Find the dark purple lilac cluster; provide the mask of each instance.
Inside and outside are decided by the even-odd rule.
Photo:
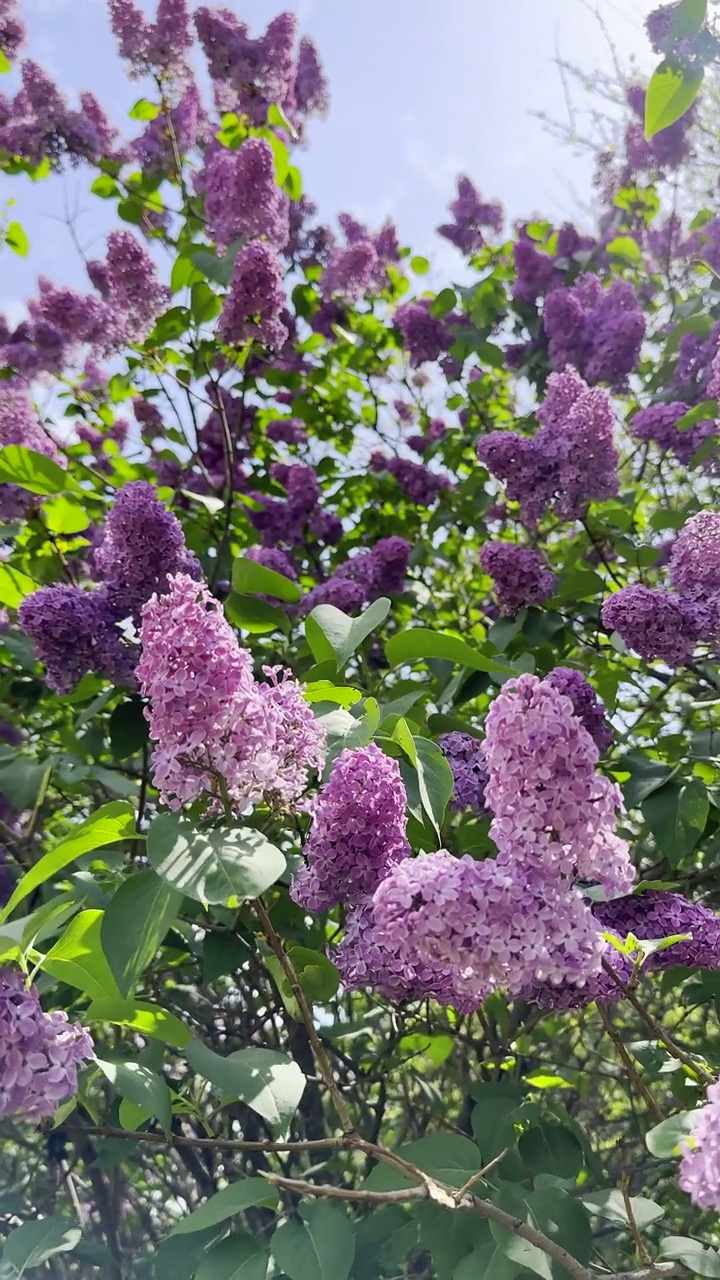
[[[276,255],[264,241],[254,240],[243,248],[236,258],[229,288],[218,324],[218,338],[228,346],[240,346],[252,341],[273,349],[281,348],[287,339],[288,330],[283,318],[286,302],[282,281],[282,271]]]
[[[388,457],[379,451],[372,453],[370,461],[370,469],[375,472],[386,472],[392,475],[409,500],[418,506],[431,507],[442,491],[451,488],[451,483],[447,476],[413,460],[396,456]]]
[[[308,540],[315,543],[336,544],[342,536],[342,525],[338,517],[324,510],[320,504],[321,492],[315,469],[304,463],[274,463],[270,470],[271,478],[287,490],[287,498],[280,499],[257,493],[252,494],[259,506],[248,511],[249,519],[260,535],[264,546],[271,547],[281,544],[289,548],[301,546]]]
[[[0,449],[12,445],[19,445],[49,457],[65,468],[68,462],[59,451],[53,439],[42,427],[32,402],[28,385],[18,377],[0,381]],[[39,500],[29,492],[11,484],[0,484],[0,519],[9,520],[24,516],[28,509]]]
[[[457,197],[449,206],[453,221],[438,226],[437,233],[455,245],[464,255],[469,256],[479,251],[485,243],[488,231],[498,234],[502,229],[504,216],[502,207],[497,203],[483,200],[471,180],[462,174],[457,180]]]
[[[556,288],[546,297],[543,314],[543,326],[548,342],[550,362],[554,370],[559,371],[570,365],[576,368],[591,386],[604,381],[618,391],[625,386],[629,374],[635,369],[645,331],[645,320],[632,286],[624,281],[616,280],[605,287],[596,275],[585,272],[571,288]]]
[[[547,681],[562,694],[570,700],[575,715],[583,725],[594,741],[601,755],[606,753],[613,741],[613,730],[607,720],[605,708],[592,686],[578,670],[560,666],[552,669],[547,676]]]
[[[0,1117],[14,1116],[33,1121],[52,1116],[61,1104],[77,1092],[77,1071],[95,1057],[92,1041],[85,1027],[70,1022],[63,1011],[46,1013],[42,1010],[36,989],[26,986],[20,971],[3,968],[0,972]]]
[[[646,89],[639,85],[630,85],[626,93],[626,100],[635,118],[627,126],[624,137],[626,161],[626,168],[623,176],[626,184],[636,175],[653,174],[666,169],[675,169],[689,156],[691,149],[691,131],[695,121],[695,109],[694,105],[675,123],[646,139],[644,126]]]
[[[183,87],[177,102],[148,123],[143,131],[131,144],[132,157],[145,172],[153,175],[176,176],[178,159],[182,160],[202,139],[206,131],[207,119],[197,85],[191,81]]]
[[[19,19],[17,11],[17,0],[0,0],[0,49],[10,62],[14,59],[25,41],[26,37],[26,29],[24,23]]]
[[[300,614],[305,615],[320,604],[330,604],[349,614],[380,596],[400,595],[404,591],[411,546],[406,540],[399,536],[392,536],[378,541],[371,549],[361,552],[338,567],[327,581],[317,586],[305,595],[299,606]]]
[[[453,773],[454,787],[450,805],[457,812],[468,811],[479,815],[485,812],[484,795],[488,777],[482,742],[471,734],[454,731],[441,736],[438,740],[438,745],[445,755]]]
[[[94,552],[94,564],[97,576],[104,584],[106,601],[117,619],[132,618],[138,622],[142,607],[155,591],[165,594],[169,574],[184,573],[200,579],[202,571],[197,557],[186,549],[182,527],[177,519],[159,500],[154,486],[144,481],[132,481],[119,491],[104,527],[102,540]]]
[[[46,684],[58,694],[68,694],[87,672],[96,672],[119,684],[130,684],[133,678],[134,656],[132,650],[124,643],[117,625],[117,613],[108,600],[107,592],[102,588],[87,591],[72,585],[45,586],[25,598],[21,603],[18,614],[20,626],[31,641],[36,657],[46,668]]]
[[[432,299],[420,299],[415,301],[401,304],[395,312],[395,323],[400,332],[403,344],[413,365],[419,365],[427,361],[435,361],[448,352],[454,341],[454,336],[451,326],[459,320],[452,313],[441,320],[431,314]]]
[[[410,850],[405,833],[406,797],[398,763],[386,755],[374,743],[364,748],[343,751],[334,763],[329,781],[323,786],[315,804],[312,828],[305,846],[306,865],[296,873],[291,886],[291,897],[308,911],[322,912],[341,904],[348,907],[356,905],[371,895],[392,866],[408,856]]]
[[[291,445],[298,445],[307,443],[308,438],[306,425],[302,419],[294,417],[274,419],[267,423],[266,430],[267,438],[273,442]]]
[[[642,966],[644,970],[656,970],[679,966],[712,970],[720,969],[720,920],[715,913],[677,893],[661,890],[648,890],[639,895],[628,895],[592,905],[592,912],[601,930],[612,934],[622,942],[631,934],[639,941],[653,941],[683,935],[690,936],[648,956]],[[523,993],[525,998],[545,1007],[565,1010],[582,1007],[596,1000],[606,1003],[617,1002],[623,998],[622,990],[612,973],[625,983],[631,979],[636,959],[626,954],[609,942],[605,942],[603,958],[613,973],[603,969],[580,986],[568,980],[557,985],[541,984]]]
[[[320,291],[326,306],[333,303],[351,304],[368,292],[376,292],[388,284],[387,267],[400,259],[396,227],[389,220],[384,223],[379,232],[373,233],[366,227],[347,214],[342,213],[337,217],[346,239],[345,246],[329,243],[325,266],[320,281]]]
[[[555,586],[555,574],[546,567],[540,554],[533,549],[509,542],[492,541],[484,544],[480,551],[479,560],[482,570],[492,578],[498,604],[504,615],[513,616],[523,607],[543,604],[552,596]]]
[[[686,431],[678,429],[678,422],[688,411],[689,407],[687,403],[673,401],[669,403],[659,402],[636,412],[631,419],[629,425],[633,436],[640,440],[653,443],[664,453],[672,453],[682,464],[687,464],[706,438],[715,432],[716,424],[712,420],[696,423]]]

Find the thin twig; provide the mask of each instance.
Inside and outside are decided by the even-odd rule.
[[[638,1072],[607,1012],[601,1003],[597,1003],[597,1010],[606,1032],[615,1047],[619,1057],[625,1066],[631,1080],[656,1120],[661,1123],[664,1116]]]
[[[144,1142],[166,1147],[187,1146],[215,1150],[255,1151],[264,1153],[283,1152],[319,1151],[342,1148],[345,1144],[343,1137],[332,1137],[302,1141],[279,1142],[259,1140],[255,1141],[217,1138],[205,1138],[173,1134],[169,1136],[152,1132],[132,1131],[112,1126],[82,1126],[81,1131],[70,1125],[63,1125],[63,1131],[70,1135],[79,1132],[102,1138],[113,1138]]]
[[[715,1083],[715,1077],[708,1072],[701,1066],[675,1042],[662,1026],[642,1004],[635,994],[631,987],[622,980],[614,969],[607,961],[603,960],[603,966],[606,971],[614,980],[630,1003],[656,1037],[665,1045],[671,1055],[686,1066],[706,1086]]]

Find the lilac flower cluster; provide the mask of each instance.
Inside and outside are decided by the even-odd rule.
[[[273,547],[253,546],[246,551],[247,558],[286,577],[291,580],[296,581],[298,576],[296,568],[289,556],[281,548]]]
[[[419,506],[429,507],[435,502],[442,491],[451,487],[451,483],[447,476],[432,470],[425,465],[403,457],[387,457],[379,451],[372,453],[370,461],[370,470],[377,472],[386,471],[394,478],[409,500]]]
[[[637,439],[655,444],[665,453],[673,453],[680,463],[687,464],[705,439],[716,431],[716,423],[710,420],[697,423],[688,430],[680,430],[677,425],[679,421],[688,411],[688,404],[681,402],[657,403],[635,413],[629,422],[631,432]]]
[[[660,970],[677,966],[715,970],[720,969],[720,920],[714,913],[701,905],[690,902],[681,894],[655,889],[638,895],[622,896],[607,902],[593,904],[592,911],[599,929],[612,934],[624,942],[630,934],[642,942],[685,935],[691,936],[650,955],[644,960],[643,970]],[[582,1007],[596,1000],[609,1003],[623,999],[622,987],[614,980],[613,973],[626,984],[632,976],[635,959],[623,953],[609,941],[604,943],[603,959],[612,972],[604,968],[582,985],[567,981],[555,986],[541,984],[522,994],[543,1007],[568,1010]]]
[[[77,1070],[95,1057],[92,1041],[86,1029],[78,1024],[71,1024],[63,1010],[46,1013],[42,1010],[36,989],[26,986],[20,971],[3,968],[0,972],[0,1117],[15,1116],[34,1121],[53,1115],[60,1105],[77,1093]]]
[[[116,134],[95,96],[87,92],[80,94],[80,110],[73,110],[48,76],[34,61],[25,60],[21,66],[22,86],[12,100],[0,94],[0,148],[37,165],[45,159],[57,168],[66,156],[74,165],[84,162],[97,163],[104,158],[114,158]]]
[[[430,314],[431,300],[421,299],[400,305],[395,312],[395,323],[401,334],[404,346],[408,353],[412,364],[418,365],[428,361],[434,361],[449,350],[455,339],[449,326],[455,317],[451,316],[441,320]]]
[[[112,338],[112,345],[128,341],[137,342],[146,337],[170,297],[169,291],[158,279],[155,266],[147,251],[130,231],[118,230],[110,233],[107,244],[107,253],[102,274],[104,293],[117,330]]]
[[[720,1211],[720,1081],[708,1086],[706,1102],[693,1116],[692,1131],[692,1142],[683,1142],[678,1182],[681,1188],[689,1194],[693,1203],[702,1208]]]
[[[211,811],[220,808],[226,796],[240,813],[261,801],[290,808],[298,804],[307,786],[309,771],[321,769],[324,757],[324,732],[304,702],[300,685],[287,673],[279,680],[276,669],[267,669],[270,683],[255,681],[250,653],[241,648],[219,605],[204,587],[182,573],[169,578],[167,595],[153,596],[143,608],[142,655],[137,671],[143,695],[150,700],[146,713],[156,747],[153,756],[154,779],[164,802],[174,809],[205,795]]]
[[[132,481],[119,491],[105,524],[102,539],[94,553],[94,563],[97,576],[105,585],[107,602],[119,620],[128,617],[139,620],[141,608],[154,592],[165,593],[169,575],[184,573],[196,578],[203,574],[197,557],[186,549],[182,527],[177,519],[159,500],[154,486],[144,481]]]
[[[348,990],[358,990],[371,986],[387,999],[396,1002],[430,997],[447,1004],[460,1004],[460,997],[456,996],[451,977],[438,964],[424,960],[417,953],[400,955],[383,928],[375,923],[373,911],[373,899],[369,896],[347,914],[342,942],[333,952],[333,960],[341,975],[343,983]]]
[[[224,249],[240,238],[246,240],[265,239],[278,250],[287,244],[289,233],[289,197],[277,186],[273,153],[269,143],[263,138],[248,138],[238,150],[232,150],[215,143],[207,152],[204,176],[205,192],[205,210],[208,232],[219,248]]]
[[[585,272],[571,288],[555,288],[546,298],[543,315],[543,327],[548,340],[549,357],[553,370],[563,370],[567,364],[574,366],[591,386],[604,381],[619,390],[625,386],[627,377],[636,366],[645,330],[645,320],[631,285],[624,281],[615,280],[605,288],[598,277]]]
[[[483,200],[471,180],[462,174],[457,180],[457,197],[449,206],[453,221],[437,227],[438,233],[458,248],[464,255],[469,256],[479,251],[485,243],[487,230],[499,234],[503,224],[503,209],[498,203]]]
[[[102,344],[109,324],[107,303],[91,295],[82,295],[69,288],[58,287],[42,276],[39,282],[39,297],[28,304],[29,317],[14,329],[3,334],[0,340],[0,361],[26,378],[32,378],[43,372],[60,373],[73,358],[80,344]]]
[[[154,175],[175,175],[177,167],[177,157],[182,158],[197,145],[206,123],[206,117],[197,85],[192,81],[185,85],[177,103],[148,123],[142,133],[132,143],[131,149],[133,157],[144,171]]]
[[[608,750],[613,740],[613,731],[606,718],[605,708],[592,686],[578,670],[560,666],[552,669],[547,677],[547,681],[562,694],[570,699],[575,716],[579,719],[595,743],[601,755]]]
[[[553,595],[555,584],[555,576],[543,563],[541,555],[533,549],[508,542],[492,541],[484,544],[480,551],[479,560],[481,568],[493,579],[496,598],[502,612],[513,617],[524,606],[541,605]]]
[[[515,271],[515,279],[513,285],[513,298],[518,302],[525,305],[534,305],[537,299],[548,294],[560,284],[562,277],[553,257],[550,253],[538,247],[536,243],[522,228],[513,245],[513,256]]]
[[[249,341],[254,341],[271,348],[281,348],[288,337],[288,329],[282,318],[285,301],[280,264],[270,247],[262,241],[254,240],[241,250],[236,259],[230,284],[218,325],[218,335],[221,341],[230,346],[240,346]]]
[[[522,437],[514,432],[492,432],[480,439],[477,448],[478,457],[497,478],[505,480],[507,497],[518,502],[524,522],[533,528],[555,497],[556,514],[567,520],[580,519],[589,502],[607,499],[618,492],[617,464],[618,456],[614,445],[612,408],[607,392],[599,387],[590,388],[574,369],[568,368],[564,372],[551,374],[548,380],[545,399],[536,414],[542,426],[532,438]]]
[[[488,777],[482,742],[471,734],[454,731],[441,736],[438,740],[438,745],[445,755],[452,770],[454,785],[451,806],[456,812],[469,811],[476,814],[482,814],[485,810],[484,795]]]
[[[305,615],[320,604],[331,604],[347,613],[352,612],[379,596],[401,595],[405,588],[405,581],[411,549],[410,544],[400,536],[394,536],[379,540],[371,549],[360,553],[341,564],[327,580],[307,593],[299,605],[300,614]]]
[[[307,443],[307,429],[303,420],[295,417],[271,420],[266,427],[267,438],[275,442],[281,442],[290,445],[297,445]]]
[[[18,615],[20,626],[32,643],[36,657],[46,668],[46,684],[58,694],[69,693],[87,672],[101,673],[118,685],[132,682],[133,653],[123,642],[117,623],[117,613],[110,603],[104,588],[87,591],[73,585],[55,585],[44,587],[28,596],[21,603]]]
[[[704,606],[707,612],[706,629],[714,635],[717,630],[720,619],[720,513],[713,511],[701,511],[687,520],[673,545],[670,557],[670,578],[674,589],[682,599],[696,606]]]
[[[636,175],[677,168],[689,155],[691,148],[691,130],[695,120],[695,104],[675,123],[657,133],[650,139],[646,139],[644,126],[646,89],[639,85],[630,85],[626,93],[627,102],[636,119],[630,121],[625,132],[626,167],[623,177],[626,186]]]
[[[192,45],[192,38],[187,0],[158,0],[156,23],[149,23],[133,0],[109,0],[112,31],[118,42],[121,55],[131,64],[133,73],[138,76],[157,71],[170,80],[187,75],[187,61]]]
[[[603,625],[610,631],[616,631],[628,647],[648,661],[658,659],[671,666],[680,666],[690,661],[695,647],[704,632],[705,611],[675,595],[662,589],[648,588],[641,584],[633,584],[614,593],[603,604],[601,614]]]
[[[334,514],[324,511],[320,505],[320,487],[313,467],[303,463],[275,463],[270,470],[271,477],[288,490],[286,499],[276,499],[260,493],[252,494],[262,506],[248,512],[252,524],[260,534],[265,547],[283,544],[290,547],[303,545],[307,538],[332,545],[338,542],[342,534],[342,523]]]
[[[45,455],[62,466],[67,467],[67,460],[59,451],[51,437],[42,428],[32,402],[27,384],[17,377],[0,381],[0,449],[12,445],[19,445]],[[0,519],[12,519],[22,516],[38,499],[27,491],[10,484],[0,484]]]
[[[0,0],[0,49],[10,61],[14,59],[25,41],[26,35],[26,29],[24,23],[17,17],[17,5],[16,0]]]
[[[308,911],[321,912],[339,905],[355,905],[371,895],[392,866],[408,856],[410,850],[405,833],[405,815],[406,797],[398,762],[385,755],[374,743],[366,747],[342,752],[334,763],[329,780],[321,790],[315,805],[312,829],[305,846],[306,864],[294,876],[290,896]]]

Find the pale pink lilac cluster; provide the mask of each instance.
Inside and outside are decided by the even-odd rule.
[[[689,1194],[693,1203],[699,1207],[720,1212],[720,1080],[708,1086],[705,1105],[694,1112],[692,1124],[692,1142],[683,1142],[679,1173],[679,1186]]]
[[[479,555],[479,562],[483,572],[492,578],[496,598],[501,611],[508,616],[513,616],[523,607],[543,604],[552,596],[555,588],[555,574],[546,567],[540,554],[535,549],[504,541],[492,541],[484,544]]]
[[[348,907],[371,895],[391,867],[408,856],[410,849],[405,832],[406,796],[398,763],[373,743],[366,747],[342,752],[334,762],[330,778],[321,791],[315,804],[312,829],[305,846],[306,865],[297,872],[291,885],[291,897],[308,911],[321,912],[342,904]]]
[[[43,1012],[36,988],[27,986],[20,971],[3,968],[0,972],[0,1118],[11,1116],[33,1121],[52,1116],[60,1105],[77,1093],[77,1071],[95,1058],[92,1040],[84,1027],[69,1022],[64,1011]]]
[[[321,769],[324,756],[324,731],[303,703],[301,687],[288,675],[278,680],[277,670],[271,671],[269,684],[255,680],[250,653],[241,647],[220,606],[205,587],[182,573],[169,578],[167,594],[152,597],[142,610],[142,655],[136,671],[143,695],[150,701],[146,713],[155,747],[153,758],[154,779],[164,803],[175,810],[203,796],[213,812],[229,802],[237,813],[264,801],[290,808],[298,804],[307,786],[310,770]]]
[[[488,778],[482,741],[468,733],[454,731],[443,735],[438,740],[438,744],[449,762],[453,775],[453,794],[450,802],[451,808],[457,812],[471,812],[478,815],[486,812],[485,799],[485,788]]]
[[[119,620],[130,616],[139,621],[141,608],[154,592],[165,593],[169,575],[184,573],[196,578],[203,576],[197,556],[187,550],[180,521],[160,502],[154,487],[146,481],[131,481],[118,492],[105,524],[102,539],[94,552],[94,564],[97,576],[105,585],[107,602]]]
[[[208,232],[220,249],[224,249],[241,238],[245,240],[263,239],[278,250],[284,248],[289,238],[289,198],[276,183],[274,155],[270,144],[263,138],[249,138],[236,151],[215,143],[208,149],[203,177],[205,189],[205,215]]]
[[[271,348],[281,348],[288,336],[288,329],[282,318],[286,301],[282,283],[282,272],[277,258],[268,244],[259,240],[253,240],[242,249],[236,258],[228,292],[218,324],[218,338],[228,346],[239,346],[252,341]]]

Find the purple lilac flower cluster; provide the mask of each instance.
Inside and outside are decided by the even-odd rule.
[[[119,685],[132,683],[133,651],[124,643],[117,625],[117,614],[110,604],[104,587],[88,591],[74,585],[54,585],[44,587],[28,596],[21,603],[18,614],[20,626],[31,641],[36,657],[46,668],[46,684],[59,694],[69,693],[87,672],[98,672]]]
[[[541,555],[531,548],[504,541],[492,541],[484,544],[479,553],[479,560],[482,570],[493,579],[495,593],[501,612],[512,617],[524,606],[541,605],[552,596],[555,586],[555,574],[544,565]]]
[[[453,773],[453,793],[450,804],[456,812],[468,811],[479,815],[486,811],[484,800],[485,788],[488,778],[482,742],[471,734],[455,731],[441,736],[438,740],[438,745],[445,755]]]
[[[645,320],[631,285],[624,281],[615,280],[605,288],[596,275],[585,272],[571,288],[557,287],[546,298],[543,314],[543,327],[548,340],[550,362],[554,370],[563,370],[567,364],[574,366],[591,386],[605,381],[617,390],[626,386],[627,377],[636,366],[645,330]]]
[[[695,121],[695,109],[694,105],[675,123],[657,133],[650,139],[646,139],[644,126],[646,89],[639,85],[630,85],[626,93],[626,100],[636,119],[630,121],[625,132],[626,169],[623,175],[626,184],[639,174],[656,173],[661,170],[677,168],[691,153],[691,131]]]
[[[309,771],[321,769],[324,758],[324,732],[303,700],[301,687],[288,673],[278,680],[277,669],[267,669],[268,683],[256,681],[249,652],[241,647],[220,606],[203,586],[182,573],[169,578],[167,595],[154,595],[142,609],[142,655],[136,671],[143,695],[150,700],[146,713],[155,747],[153,758],[154,779],[164,803],[175,810],[202,796],[214,812],[227,796],[239,813],[261,802],[292,808],[298,804],[307,786]]]
[[[0,447],[19,445],[45,455],[62,466],[67,467],[67,460],[60,452],[49,434],[44,431],[35,412],[27,384],[17,377],[0,381]],[[0,519],[13,519],[23,516],[38,499],[27,491],[11,484],[0,484]]]
[[[277,258],[267,243],[255,239],[244,247],[236,258],[229,289],[218,324],[218,335],[221,341],[230,346],[240,346],[247,342],[254,341],[271,348],[281,348],[288,337],[288,329],[282,318],[286,300],[282,284],[282,272]]]
[[[281,544],[290,548],[303,545],[308,537],[313,541],[333,545],[342,537],[342,523],[334,514],[324,511],[320,504],[321,493],[316,473],[312,467],[303,463],[274,463],[270,471],[271,477],[288,491],[286,499],[277,499],[258,493],[252,495],[262,505],[248,513],[252,524],[259,533],[265,546]]]
[[[648,955],[642,969],[658,970],[678,966],[716,970],[720,968],[720,919],[705,907],[690,902],[680,894],[661,890],[651,890],[638,895],[622,896],[607,902],[593,904],[592,911],[599,928],[624,942],[630,934],[642,942],[685,935],[691,937]],[[598,1000],[609,1004],[621,1000],[624,992],[612,974],[626,984],[631,978],[636,958],[625,954],[610,942],[605,942],[603,960],[612,972],[605,967],[583,984],[565,981],[556,986],[541,984],[524,992],[525,998],[545,1007],[565,1010],[579,1008]]]
[[[605,708],[592,686],[579,671],[561,666],[553,668],[547,677],[547,681],[562,694],[570,699],[574,713],[583,725],[594,741],[601,756],[608,750],[613,740],[613,731],[607,720]]]
[[[149,22],[133,0],[109,0],[109,6],[112,31],[118,42],[121,55],[130,63],[134,75],[139,76],[155,72],[170,80],[186,77],[188,59],[192,44],[189,9],[186,0],[158,0],[156,19],[154,23]]]
[[[346,613],[352,612],[380,596],[400,595],[404,590],[409,559],[412,548],[406,540],[396,535],[379,541],[369,550],[359,553],[339,566],[327,580],[314,588],[304,596],[299,606],[300,614],[305,615],[320,604],[330,604]]]
[[[568,368],[563,372],[551,374],[548,380],[545,399],[536,413],[542,427],[531,437],[523,437],[512,431],[494,431],[481,438],[477,447],[478,457],[496,478],[506,481],[506,497],[519,503],[523,521],[530,527],[535,526],[554,500],[557,514],[568,521],[581,518],[589,502],[607,499],[618,492],[618,455],[614,444],[612,407],[607,392],[599,387],[590,388],[574,369]]]
[[[195,147],[205,131],[207,119],[197,85],[192,81],[185,85],[177,102],[148,123],[143,131],[131,144],[132,156],[144,171],[153,175],[176,176],[178,156],[182,158]]]
[[[370,457],[370,469],[377,473],[384,471],[393,476],[409,500],[418,506],[431,507],[442,491],[451,487],[451,482],[448,477],[416,461],[398,456],[388,457],[380,451],[375,451]]]
[[[237,240],[263,239],[279,250],[287,244],[289,233],[289,198],[276,183],[273,151],[269,143],[263,138],[249,138],[235,151],[216,143],[207,150],[204,175],[205,193],[205,215],[209,234],[219,248],[224,249]]]
[[[647,660],[659,659],[672,667],[689,663],[698,641],[716,642],[720,631],[720,591],[717,585],[718,566],[720,562],[720,513],[703,511],[690,518],[674,541],[669,555],[670,577],[674,592],[637,584],[624,588],[610,596],[603,604],[601,617],[605,627],[618,632],[627,646]]]
[[[95,163],[114,156],[116,134],[95,96],[87,91],[80,95],[80,110],[73,110],[47,74],[34,61],[24,60],[21,66],[22,86],[12,99],[0,93],[0,148],[37,165],[46,160],[55,167],[59,167],[66,156],[72,164]]]
[[[412,365],[419,365],[427,361],[435,361],[448,352],[454,341],[454,336],[450,326],[459,320],[453,313],[441,320],[431,314],[432,299],[420,299],[415,301],[401,304],[395,312],[395,323],[401,334],[403,345],[408,353]]]
[[[688,404],[674,401],[669,403],[657,403],[636,412],[631,419],[629,424],[631,432],[638,440],[655,443],[663,453],[673,453],[679,462],[687,464],[706,438],[717,430],[715,422],[710,420],[697,423],[687,430],[679,430],[677,423],[688,411]]]
[[[693,1117],[692,1130],[692,1142],[683,1142],[679,1174],[679,1186],[689,1194],[693,1203],[700,1207],[720,1212],[720,1080],[707,1088],[706,1104],[697,1110]]]
[[[18,17],[16,0],[0,0],[0,49],[10,61],[14,59],[25,41],[26,37],[26,29],[24,24]]]
[[[368,291],[377,292],[388,283],[387,269],[390,264],[399,260],[399,247],[396,228],[390,220],[386,221],[378,233],[371,233],[368,228],[347,214],[341,213],[337,218],[345,235],[346,246],[330,244],[325,266],[320,281],[320,292],[327,306],[333,301],[348,304],[355,302]]]
[[[453,221],[439,226],[436,232],[455,245],[466,257],[476,253],[485,245],[487,230],[498,234],[502,229],[504,217],[502,208],[497,202],[484,201],[468,176],[460,175],[457,180],[457,197],[449,206]]]
[[[3,968],[0,972],[0,1117],[15,1116],[34,1121],[53,1115],[60,1105],[77,1092],[77,1071],[95,1056],[91,1038],[84,1027],[69,1022],[63,1011],[46,1013],[42,1010],[36,989],[26,986],[20,971]]]

